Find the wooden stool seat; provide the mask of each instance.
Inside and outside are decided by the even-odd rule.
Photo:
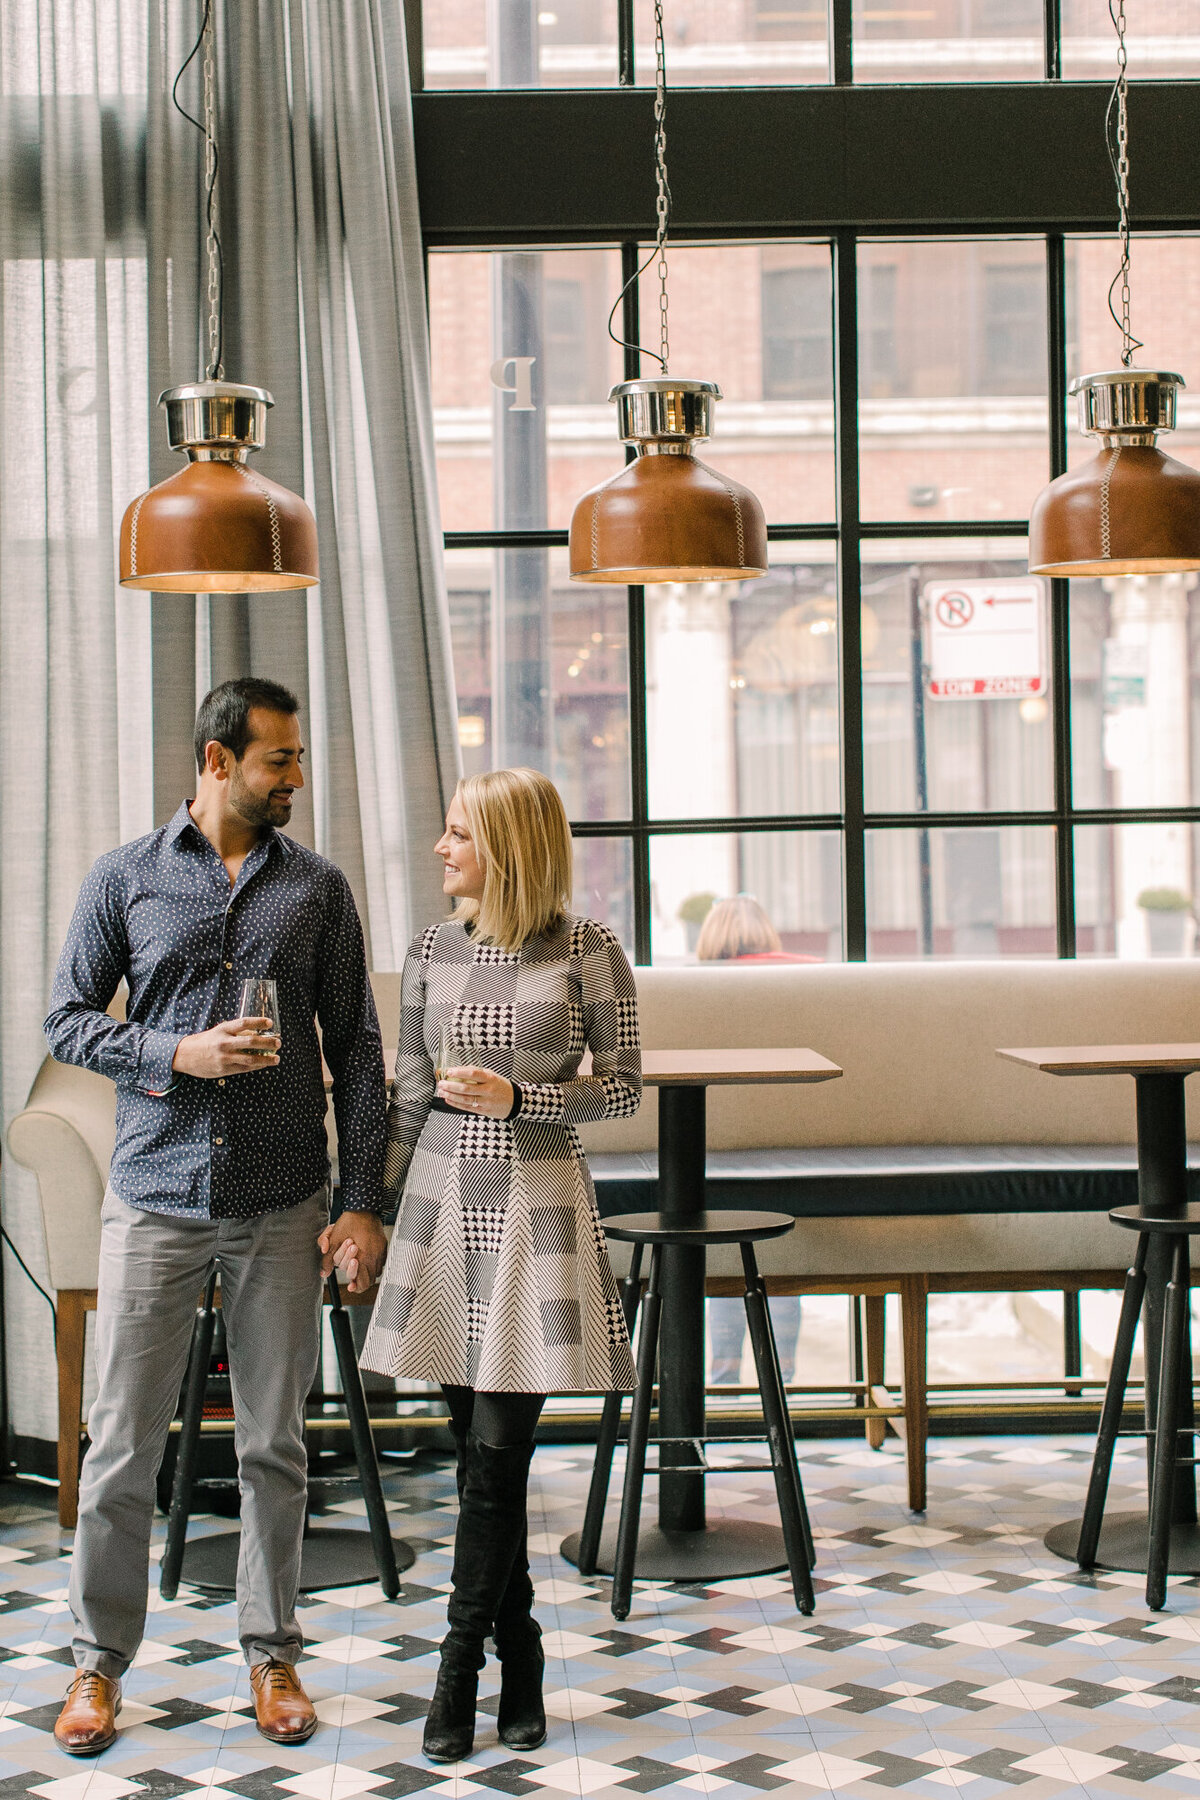
[[[651,1245],[701,1246],[760,1241],[785,1235],[795,1227],[793,1215],[776,1212],[707,1211],[683,1220],[674,1220],[671,1215],[659,1213],[624,1214],[614,1215],[602,1221],[606,1235],[619,1240]]]

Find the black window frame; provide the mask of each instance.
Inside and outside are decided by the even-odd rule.
[[[1115,207],[1102,130],[1108,83],[1062,81],[1060,0],[1045,0],[1043,81],[896,87],[854,83],[851,0],[829,0],[831,84],[788,88],[674,89],[671,94],[676,236],[680,241],[721,243],[779,238],[830,241],[833,255],[836,517],[826,523],[770,525],[773,542],[832,541],[837,550],[842,807],[834,813],[706,818],[651,818],[648,799],[644,590],[627,590],[632,801],[628,819],[572,822],[576,836],[624,839],[632,845],[634,960],[651,962],[650,846],[659,836],[837,830],[842,846],[843,943],[846,960],[867,959],[866,833],[1043,825],[1054,832],[1057,955],[1076,955],[1073,830],[1078,826],[1176,821],[1200,824],[1200,805],[1147,808],[1075,807],[1072,792],[1068,583],[1049,581],[1053,786],[1051,806],[1023,812],[867,812],[863,784],[861,606],[862,545],[869,540],[1027,536],[1028,520],[864,521],[860,513],[858,273],[859,244],[906,237],[1040,237],[1045,244],[1050,480],[1067,467],[1067,238],[1113,231]],[[649,168],[652,95],[635,83],[632,0],[612,0],[618,14],[617,88],[419,91],[419,0],[408,0],[410,51],[416,51],[414,107],[423,228],[427,249],[617,244],[627,280],[652,232]],[[1200,218],[1184,197],[1200,191],[1200,81],[1133,82],[1130,103],[1139,195],[1134,231],[1180,235],[1200,231]],[[565,530],[447,532],[447,549],[566,545]],[[637,287],[624,301],[623,336],[638,341]],[[625,352],[625,378],[640,374],[636,352]],[[883,140],[897,150],[884,159],[871,148]]]

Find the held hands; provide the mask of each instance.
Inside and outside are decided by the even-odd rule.
[[[347,1278],[346,1285],[351,1293],[366,1292],[378,1279],[387,1256],[388,1242],[382,1225],[376,1214],[360,1211],[347,1211],[321,1233],[316,1242],[322,1254],[321,1275],[326,1278],[336,1266]]]
[[[505,1078],[485,1068],[465,1066],[448,1069],[435,1090],[453,1108],[492,1118],[506,1118],[512,1109],[514,1098],[513,1084]]]
[[[270,1032],[272,1021],[266,1017],[244,1017],[220,1022],[206,1031],[185,1037],[178,1044],[172,1063],[172,1070],[203,1079],[214,1079],[256,1071],[278,1065],[281,1039]]]

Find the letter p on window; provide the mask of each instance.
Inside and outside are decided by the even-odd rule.
[[[532,398],[532,370],[537,358],[530,356],[510,356],[496,359],[490,367],[489,376],[492,384],[501,393],[511,394],[513,398],[507,411],[525,411],[536,410]],[[507,379],[511,370],[511,380]]]

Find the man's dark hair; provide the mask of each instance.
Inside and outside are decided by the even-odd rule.
[[[252,739],[248,715],[256,706],[279,714],[294,715],[300,710],[296,696],[280,684],[268,679],[249,677],[226,681],[208,693],[200,705],[196,718],[194,744],[198,771],[203,772],[205,765],[205,750],[208,742],[217,741],[232,752],[236,760],[240,761]]]

